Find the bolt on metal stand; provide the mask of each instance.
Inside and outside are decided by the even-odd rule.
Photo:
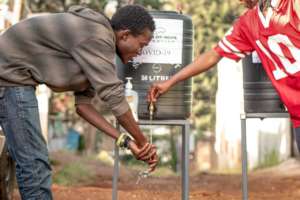
[[[188,200],[189,198],[189,140],[190,128],[190,124],[188,120],[152,120],[154,121],[146,120],[140,120],[138,123],[141,125],[160,125],[181,126],[182,128],[182,161],[181,177],[182,183],[181,181],[182,189],[182,200]],[[112,196],[112,200],[117,200],[118,198],[118,188],[119,166],[119,149],[116,144],[115,146],[114,157],[114,166],[113,181]],[[117,125],[118,130],[119,129],[119,125]]]
[[[244,113],[240,115],[241,121],[241,135],[242,155],[242,191],[243,195],[242,196],[243,200],[248,200],[248,167],[247,148],[246,127],[246,119],[249,118],[262,118],[260,119],[269,118],[288,118],[290,114],[286,113]]]

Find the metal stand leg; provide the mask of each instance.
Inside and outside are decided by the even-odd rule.
[[[183,145],[182,150],[182,173],[182,200],[188,200],[189,198],[189,130],[190,128],[189,123],[186,123],[183,128],[182,141]]]
[[[241,114],[241,136],[242,156],[242,184],[243,200],[248,200],[248,176],[247,171],[248,166],[247,161],[248,163],[247,152],[247,148],[246,129],[246,119],[249,118],[261,118],[259,119],[268,118],[288,118],[289,116],[290,115],[286,112],[281,112],[279,113],[245,113]]]
[[[189,198],[189,141],[190,125],[188,121],[186,120],[166,120],[158,121],[140,120],[139,123],[141,125],[171,125],[182,126],[182,158],[182,170],[181,174],[182,178],[182,200],[188,200]],[[119,149],[115,144],[115,153],[114,168],[113,181],[112,196],[112,200],[117,200],[117,196],[119,171]],[[117,129],[119,129],[119,124],[117,124]]]
[[[119,148],[116,143],[115,141],[114,158],[114,167],[112,189],[112,200],[117,200],[118,198],[118,186],[119,170]],[[119,123],[116,123],[116,126],[117,130],[120,130],[120,126]]]
[[[245,115],[241,115],[241,136],[242,154],[242,184],[243,200],[248,200],[248,176],[247,172],[248,168],[247,161],[247,147],[246,130],[246,117]]]
[[[118,198],[118,185],[119,169],[119,149],[117,145],[115,144],[114,162],[114,166],[113,181],[112,196],[112,200],[117,200]]]

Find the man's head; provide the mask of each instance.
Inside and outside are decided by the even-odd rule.
[[[129,5],[119,9],[112,17],[111,22],[112,27],[115,32],[116,36],[116,40],[117,50],[119,55],[124,63],[126,63],[134,57],[141,53],[142,48],[147,45],[151,40],[155,29],[155,25],[153,19],[150,14],[146,10],[146,9],[140,6],[136,5]]]

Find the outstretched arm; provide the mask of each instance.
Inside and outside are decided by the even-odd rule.
[[[172,86],[181,81],[185,80],[201,73],[211,68],[217,64],[222,57],[214,50],[210,50],[200,55],[190,64],[185,67],[173,76],[168,80],[163,82],[153,84],[150,89],[148,93],[148,101],[155,102],[160,95],[168,91]]]

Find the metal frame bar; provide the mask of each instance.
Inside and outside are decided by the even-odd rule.
[[[242,158],[242,199],[244,200],[248,200],[248,160],[247,151],[246,124],[246,119],[249,118],[262,118],[260,119],[267,118],[288,118],[290,114],[286,113],[244,113],[240,115],[241,123],[241,132]]]
[[[181,126],[182,128],[182,160],[181,178],[182,178],[181,182],[182,188],[182,200],[188,200],[189,198],[189,140],[190,128],[190,124],[188,120],[152,120],[154,121],[146,120],[140,120],[138,123],[141,125],[170,125]],[[117,146],[115,144],[114,167],[113,181],[112,196],[112,200],[117,200],[118,198],[118,188],[119,166],[119,150]],[[119,125],[117,125],[118,130],[119,129]]]
[[[119,148],[116,143],[116,141],[115,140],[114,155],[114,166],[113,173],[114,171],[113,175],[112,190],[112,200],[117,200],[118,198],[118,185],[119,169]],[[116,123],[116,127],[119,131],[120,130],[120,126],[119,123]]]
[[[190,127],[189,123],[185,123],[182,128],[183,128],[182,141],[183,146],[182,147],[182,172],[181,170],[182,178],[182,200],[188,200],[189,198],[189,139]]]
[[[119,148],[115,143],[114,154],[114,167],[113,171],[114,170],[112,186],[112,200],[117,200],[118,198],[118,185],[119,169]]]

